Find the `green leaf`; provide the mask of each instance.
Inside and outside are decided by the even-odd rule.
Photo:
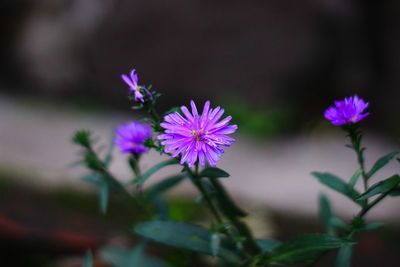
[[[209,168],[205,168],[200,174],[200,177],[217,178],[225,178],[230,176],[228,173],[221,169],[214,167],[207,167]]]
[[[162,168],[166,166],[177,164],[180,163],[175,159],[170,159],[157,164],[144,173],[144,174],[135,181],[136,184],[139,185],[143,184],[149,177]]]
[[[147,198],[151,199],[158,195],[163,193],[178,184],[183,181],[186,176],[186,174],[180,174],[165,179],[146,190],[145,194]]]
[[[367,174],[366,176],[368,180],[371,177],[378,171],[392,160],[398,153],[399,152],[392,152],[378,159],[375,163],[371,169]]]
[[[217,257],[220,249],[220,245],[221,241],[219,234],[220,233],[212,233],[210,243],[210,247],[212,255],[212,256]]]
[[[109,195],[109,186],[107,181],[105,180],[103,180],[100,185],[99,197],[100,205],[100,210],[102,214],[106,214],[107,212],[108,203]]]
[[[314,258],[324,252],[333,249],[338,248],[344,245],[348,241],[346,241],[334,236],[326,234],[307,234],[302,236],[301,236],[292,241],[284,243],[278,246],[272,251],[272,255],[268,262],[273,263],[278,263],[282,261],[297,262],[301,262],[309,260]]]
[[[385,224],[383,223],[370,223],[365,226],[365,231],[370,231],[375,230],[380,228]]]
[[[91,173],[87,175],[86,175],[81,178],[81,180],[85,181],[85,182],[97,185],[100,185],[103,179],[102,178],[102,174],[98,173]]]
[[[330,224],[335,227],[343,229],[349,229],[350,226],[347,224],[342,220],[336,217],[332,217],[330,220]]]
[[[112,159],[112,155],[115,145],[114,141],[115,137],[115,133],[113,133],[110,141],[110,144],[107,151],[105,156],[104,161],[105,166],[109,166],[111,163]]]
[[[350,180],[348,185],[350,188],[354,188],[354,187],[356,184],[358,180],[361,176],[362,172],[362,169],[358,169],[353,175]]]
[[[346,196],[358,204],[362,205],[359,200],[358,202],[357,200],[360,195],[360,193],[355,190],[348,185],[342,180],[336,176],[332,174],[328,173],[313,172],[312,175],[316,177],[321,183],[338,192]]]
[[[150,200],[154,208],[155,214],[153,218],[155,220],[169,220],[170,218],[170,212],[168,204],[165,199],[163,195],[157,194],[159,195],[156,195],[151,199]]]
[[[93,265],[93,256],[91,250],[90,248],[89,251],[88,249],[85,255],[84,264],[83,262],[83,267],[92,267]]]
[[[350,267],[351,265],[351,260],[353,244],[344,244],[339,250],[336,260],[336,267]]]
[[[72,142],[83,147],[88,148],[90,147],[91,141],[91,132],[88,130],[79,130],[75,132],[72,138]]]
[[[400,196],[400,187],[397,187],[392,190],[390,190],[392,191],[388,194],[393,197],[397,197]]]
[[[398,175],[394,175],[390,177],[373,185],[363,194],[358,198],[358,200],[362,200],[367,199],[378,194],[382,194],[387,193],[396,187],[400,182],[400,176]]]
[[[273,239],[258,239],[256,240],[255,240],[257,244],[262,251],[263,252],[270,252],[274,249],[281,244],[281,242],[277,240]]]
[[[210,243],[210,237],[212,232],[204,228],[189,224],[170,221],[151,221],[138,224],[135,228],[135,230],[138,234],[158,242],[171,246],[190,250],[206,254],[212,255]],[[236,252],[233,248],[233,245],[229,243],[226,239],[221,239],[221,242],[218,255],[221,258],[232,263],[238,263],[239,259]]]
[[[332,224],[331,223],[332,215],[331,206],[328,198],[323,194],[321,194],[319,198],[319,214],[320,218],[324,225],[327,233],[333,235],[334,233],[334,229]]]
[[[141,242],[132,249],[128,249],[124,248],[110,246],[104,248],[101,252],[102,257],[107,263],[111,264],[116,267],[131,267],[135,266],[146,267],[165,267],[170,266],[158,259],[152,256],[148,255],[144,252],[145,246],[145,242]]]
[[[240,208],[239,208],[221,184],[219,180],[210,178],[210,181],[215,191],[214,195],[222,212],[229,218],[230,217],[243,217],[247,216],[247,213],[245,212]]]

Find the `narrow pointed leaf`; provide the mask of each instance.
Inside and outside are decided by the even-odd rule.
[[[332,217],[330,220],[330,224],[335,227],[343,229],[349,229],[350,226],[345,223],[344,221],[336,217]]]
[[[282,243],[283,242],[273,239],[257,239],[256,242],[258,246],[259,246],[263,253],[264,252],[270,252]]]
[[[84,267],[92,267],[93,265],[93,256],[91,251],[90,249],[86,252],[84,261],[83,266]]]
[[[278,246],[272,251],[272,255],[269,261],[270,263],[289,262],[301,262],[306,261],[312,259],[317,256],[326,251],[333,249],[338,248],[342,246],[347,242],[337,237],[331,235],[325,234],[308,234],[301,236],[292,241],[284,243]]]
[[[358,204],[362,205],[359,200],[358,202],[357,200],[360,195],[359,191],[358,193],[354,188],[352,188],[346,183],[335,175],[328,173],[313,172],[312,175],[318,179],[321,183],[338,192],[346,196]]]
[[[102,180],[102,174],[92,172],[94,173],[91,173],[82,177],[81,180],[82,180],[88,183],[94,184],[99,186],[101,184]]]
[[[325,227],[326,232],[329,234],[334,234],[334,229],[332,224],[331,223],[332,215],[331,206],[328,198],[323,194],[321,194],[319,198],[319,214],[320,218],[323,223]]]
[[[234,217],[243,217],[247,216],[247,213],[245,212],[240,208],[239,208],[221,184],[219,180],[210,178],[209,180],[211,183],[215,192],[215,197],[221,210],[228,218],[233,216]]]
[[[395,188],[400,182],[400,176],[398,175],[394,175],[390,177],[373,185],[363,194],[358,198],[358,200],[362,200],[367,199],[378,194],[383,194],[388,192]]]
[[[168,221],[151,221],[138,224],[135,228],[135,231],[139,234],[145,237],[164,244],[171,246],[190,250],[211,255],[213,254],[210,244],[210,237],[212,232],[204,228],[190,224]],[[234,246],[224,239],[221,240],[218,257],[222,258],[227,261],[233,263],[238,263],[239,259],[236,252],[233,248]]]
[[[217,257],[220,249],[220,245],[221,241],[219,234],[220,233],[212,233],[210,243],[210,247],[212,255],[212,256]]]
[[[177,175],[164,179],[160,182],[147,189],[145,193],[148,198],[151,199],[155,197],[156,195],[161,194],[178,184],[183,181],[186,176],[186,174],[179,174],[181,175]]]
[[[116,267],[132,267],[136,266],[141,267],[165,267],[170,266],[159,259],[149,255],[145,253],[144,248],[145,242],[141,242],[137,245],[131,249],[109,246],[101,250],[101,255],[104,261]]]
[[[362,172],[362,169],[358,169],[353,175],[350,180],[348,185],[350,188],[354,188],[354,187],[361,176]]]
[[[109,195],[109,186],[106,180],[103,180],[100,185],[99,199],[100,203],[100,209],[101,213],[106,214],[107,212],[108,203]]]
[[[398,186],[392,190],[391,191],[389,194],[390,196],[395,197],[399,197],[400,195],[400,187]]]
[[[217,178],[225,178],[230,176],[228,173],[221,169],[214,167],[207,167],[209,168],[205,168],[200,174],[200,177]]]
[[[367,174],[367,179],[369,179],[371,177],[378,171],[392,160],[398,153],[399,152],[392,152],[378,159],[375,163],[371,169]]]
[[[385,224],[383,223],[370,223],[365,226],[365,231],[370,231],[375,230],[380,228]]]
[[[351,260],[353,244],[344,244],[339,250],[336,261],[336,267],[350,267],[351,265]]]
[[[175,159],[170,159],[157,164],[144,173],[144,174],[135,181],[136,184],[140,185],[144,183],[149,177],[159,170],[166,166],[177,164],[180,163]]]

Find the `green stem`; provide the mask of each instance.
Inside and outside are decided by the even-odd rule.
[[[201,193],[206,202],[207,205],[209,209],[215,218],[218,223],[220,224],[223,222],[222,219],[214,205],[207,191],[206,191],[199,178],[198,171],[198,164],[196,164],[196,166],[195,173],[194,173],[188,168],[189,175],[193,183]]]
[[[238,232],[239,232],[240,236],[245,237],[244,247],[245,247],[247,251],[251,252],[252,254],[256,254],[260,252],[260,250],[254,239],[251,232],[246,224],[241,221],[238,217],[239,213],[243,215],[242,211],[235,206],[233,201],[222,185],[217,179],[209,178],[210,183],[211,183],[219,195],[223,200],[221,204],[221,211],[230,221],[234,225]],[[235,212],[232,212],[231,209],[235,209]]]
[[[382,200],[389,194],[390,194],[391,191],[389,191],[387,192],[382,194],[373,201],[368,205],[367,205],[362,209],[358,215],[358,216],[362,217],[365,216],[368,211]]]
[[[357,159],[362,173],[361,173],[363,181],[364,187],[364,191],[367,191],[368,187],[368,178],[365,170],[364,153],[364,148],[362,148],[361,143],[362,136],[358,129],[358,125],[354,124],[351,125],[347,126],[346,125],[345,129],[349,134],[353,150],[354,150],[357,156]],[[367,206],[368,202],[368,200],[365,201],[365,206]]]
[[[158,123],[156,124],[160,123],[160,117],[157,112],[153,103],[151,103],[149,107],[149,112],[151,115],[155,123]]]

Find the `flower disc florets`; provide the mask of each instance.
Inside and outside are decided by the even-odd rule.
[[[141,154],[148,151],[148,148],[144,146],[144,141],[147,139],[152,137],[152,131],[150,125],[139,122],[128,122],[130,123],[122,124],[116,131],[116,135],[115,144],[120,147],[122,153],[133,153],[137,155]]]
[[[173,152],[171,157],[176,157],[181,153],[181,158],[180,163],[183,165],[186,161],[192,168],[198,159],[201,166],[205,166],[206,159],[211,166],[216,166],[216,164],[224,152],[222,146],[230,146],[234,139],[225,135],[234,133],[237,129],[237,125],[228,125],[232,118],[231,115],[220,121],[219,121],[225,111],[219,107],[210,110],[210,100],[205,103],[202,114],[199,116],[195,103],[191,100],[192,113],[184,106],[180,107],[184,117],[177,112],[172,113],[164,117],[164,122],[159,125],[166,129],[164,134],[158,136],[158,140],[164,140],[161,144],[165,146],[165,153]]]
[[[362,114],[367,107],[368,107],[369,103],[360,98],[356,95],[346,98],[341,101],[334,101],[335,106],[329,107],[324,113],[325,118],[331,121],[332,124],[337,125],[341,125],[357,123],[370,114],[368,113]]]

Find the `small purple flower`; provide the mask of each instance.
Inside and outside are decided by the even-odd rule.
[[[371,113],[366,113],[362,114],[367,107],[368,107],[369,103],[360,98],[356,95],[353,96],[346,98],[342,101],[334,101],[335,106],[329,107],[324,113],[324,117],[329,120],[330,120],[332,124],[336,125],[340,125],[356,123],[360,121]]]
[[[144,101],[144,96],[141,92],[141,90],[143,90],[149,95],[150,99],[154,99],[152,95],[147,89],[143,87],[138,85],[138,77],[134,68],[130,73],[130,77],[124,74],[121,75],[121,77],[125,82],[125,83],[129,85],[130,89],[131,92],[135,92],[134,93],[135,102],[139,102],[139,101],[143,103]]]
[[[231,115],[220,121],[219,120],[225,111],[219,107],[210,110],[210,100],[205,103],[202,114],[199,116],[195,103],[190,101],[192,112],[190,113],[186,106],[182,106],[181,110],[185,117],[181,116],[177,111],[164,117],[164,122],[159,125],[166,129],[164,134],[158,136],[157,139],[164,140],[161,144],[165,146],[165,152],[170,154],[173,150],[172,157],[176,157],[181,154],[180,164],[188,163],[189,167],[193,167],[198,158],[201,166],[205,166],[206,159],[211,166],[216,166],[216,164],[224,152],[222,146],[228,147],[236,140],[225,135],[234,133],[237,129],[237,125],[228,125],[232,118]]]
[[[144,146],[144,141],[147,139],[152,137],[152,131],[150,125],[139,122],[130,122],[121,125],[116,131],[116,135],[115,144],[120,147],[122,153],[133,153],[138,155],[148,151],[148,148]]]

